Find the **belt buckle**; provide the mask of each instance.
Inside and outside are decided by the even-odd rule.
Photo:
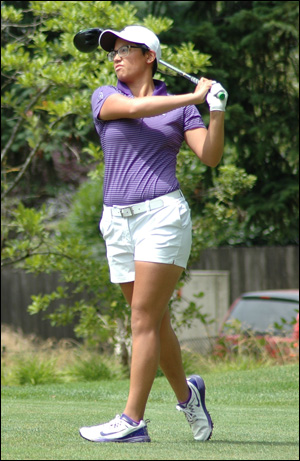
[[[120,212],[122,217],[124,218],[133,216],[134,215],[134,211],[132,207],[130,206],[125,208],[120,208]],[[127,211],[125,212],[130,211],[130,214],[124,214],[122,213],[126,211],[125,210]]]

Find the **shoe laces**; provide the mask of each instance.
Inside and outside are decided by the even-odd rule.
[[[197,415],[195,406],[193,403],[190,403],[186,404],[186,407],[180,407],[180,410],[184,412],[186,418],[189,423],[189,424],[193,424],[197,419],[199,419],[198,415]]]
[[[124,424],[125,421],[121,420],[121,419],[120,415],[116,415],[116,417],[106,424],[109,426],[115,428],[119,427],[120,425]]]
[[[124,421],[120,415],[116,415],[116,417],[107,423],[107,426],[114,428],[117,428],[125,424],[125,427],[128,423],[125,420]],[[144,421],[146,424],[150,423],[150,420],[148,419]]]
[[[199,419],[200,401],[195,395],[193,389],[191,389],[191,396],[189,401],[185,404],[183,406],[181,405],[178,406],[181,411],[183,411],[188,422],[191,424],[195,423]],[[199,403],[194,403],[198,401]]]

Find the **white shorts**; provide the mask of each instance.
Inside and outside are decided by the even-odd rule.
[[[135,261],[152,262],[177,265],[181,267],[186,268],[191,248],[191,241],[192,227],[189,207],[181,191],[178,190],[155,199],[125,207],[108,207],[104,205],[102,217],[100,223],[100,230],[106,243],[107,256],[110,270],[111,283],[122,283],[135,281]]]

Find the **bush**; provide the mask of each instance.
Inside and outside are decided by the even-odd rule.
[[[90,381],[107,380],[111,379],[115,377],[115,373],[103,362],[103,358],[100,356],[96,356],[96,354],[92,354],[89,358],[83,358],[79,357],[76,361],[74,365],[69,369],[69,373],[79,381]]]
[[[35,356],[24,359],[19,359],[16,365],[16,369],[15,374],[18,384],[22,385],[26,384],[30,384],[34,385],[56,383],[60,381],[59,375],[56,369],[56,365],[55,360],[45,360],[38,356]]]
[[[238,358],[253,359],[258,362],[265,363],[272,361],[276,363],[283,363],[292,362],[299,359],[299,345],[298,341],[294,341],[289,338],[281,337],[275,337],[268,335],[255,335],[251,330],[243,331],[240,321],[234,321],[229,327],[225,336],[219,338],[216,342],[213,352],[213,357],[223,360],[234,360]]]
[[[106,354],[101,354],[96,350],[90,351],[86,345],[82,345],[75,341],[66,339],[58,341],[54,339],[43,340],[34,335],[26,335],[19,331],[14,331],[10,326],[2,325],[1,330],[1,346],[2,350],[1,365],[1,385],[20,385],[29,384],[33,385],[75,381],[92,381],[116,379],[123,379],[128,377],[128,370],[124,370],[115,356]]]

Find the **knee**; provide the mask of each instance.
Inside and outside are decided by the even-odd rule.
[[[133,306],[132,305],[131,322],[131,327],[132,335],[135,336],[143,334],[147,334],[152,333],[158,334],[160,329],[160,320],[155,318],[151,313],[140,308]]]

